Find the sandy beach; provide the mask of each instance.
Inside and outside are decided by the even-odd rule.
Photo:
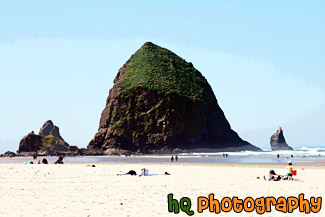
[[[186,164],[172,163],[168,164],[148,163],[97,163],[95,167],[87,166],[90,164],[74,163],[59,165],[28,165],[17,163],[0,163],[0,216],[69,216],[73,217],[90,216],[172,216],[176,214],[168,212],[167,194],[173,193],[175,199],[180,200],[183,196],[191,199],[194,216],[260,216],[255,211],[248,213],[242,212],[238,214],[232,211],[228,213],[222,212],[220,214],[210,213],[208,208],[201,213],[197,213],[197,197],[201,196],[208,197],[212,192],[219,201],[225,197],[236,197],[243,199],[249,196],[253,198],[272,196],[277,198],[281,196],[287,197],[292,196],[297,197],[302,192],[308,200],[311,196],[320,197],[325,196],[325,166],[300,165],[296,167],[298,174],[293,181],[287,181],[271,182],[263,180],[263,175],[267,173],[269,169],[273,169],[280,174],[285,174],[285,165],[274,164],[270,165],[260,164]],[[293,213],[283,213],[276,210],[272,206],[272,211],[262,216],[325,216],[325,212],[322,208],[318,213],[305,214],[296,209]],[[149,174],[163,174],[168,171],[171,175],[159,175],[142,177],[136,176],[118,176],[117,174],[124,173],[132,169],[139,173],[144,167],[149,169]],[[189,216],[182,211],[175,216]]]

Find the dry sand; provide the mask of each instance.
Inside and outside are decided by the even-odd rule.
[[[325,166],[315,166],[305,165],[296,166],[298,173],[295,181],[287,181],[271,182],[263,180],[263,175],[267,173],[269,169],[273,169],[278,173],[285,173],[284,165],[271,165],[249,164],[245,165],[221,164],[183,164],[173,163],[159,164],[155,163],[123,164],[116,163],[112,164],[104,163],[98,164],[94,167],[90,167],[86,164],[42,165],[31,165],[4,163],[0,165],[0,216],[24,216],[28,217],[45,216],[81,217],[96,216],[189,216],[182,212],[177,215],[168,212],[167,195],[173,192],[174,198],[189,197],[192,202],[192,210],[196,213],[192,216],[260,216],[255,212],[238,214],[233,212],[216,214],[206,210],[202,213],[197,213],[197,196],[203,196],[208,197],[209,193],[214,193],[216,198],[220,200],[224,197],[230,197],[237,196],[242,199],[248,196],[255,198],[269,196],[280,197],[297,196],[303,192],[306,199],[312,196],[319,197],[325,196]],[[172,175],[149,176],[145,177],[117,176],[118,173],[126,172],[132,169],[138,172],[144,167],[149,168],[149,173],[162,174],[166,171]],[[318,214],[304,214],[296,210],[292,214],[278,212],[272,207],[272,213],[266,213],[261,216],[325,216],[323,207]]]

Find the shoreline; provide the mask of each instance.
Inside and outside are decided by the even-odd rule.
[[[233,167],[267,167],[271,168],[273,167],[277,167],[281,168],[286,166],[286,164],[284,163],[262,163],[264,162],[258,163],[237,163],[225,162],[221,163],[217,162],[202,163],[190,162],[183,163],[179,162],[78,162],[64,161],[64,164],[56,164],[61,166],[68,165],[153,165],[160,166],[158,165],[164,166],[162,165],[169,166],[174,166],[185,167],[189,166],[216,167],[226,166]],[[321,170],[321,168],[325,169],[325,163],[324,159],[319,161],[315,161],[312,163],[304,163],[294,162],[294,166],[297,167],[320,168]],[[8,164],[17,165],[28,165],[21,162],[1,162],[0,160],[0,165],[10,165]],[[27,164],[30,165],[45,165],[47,164],[37,164],[38,159],[36,159],[34,164]],[[55,165],[52,161],[48,165]]]
[[[304,157],[298,156],[292,157],[282,157],[278,158],[273,155],[228,155],[228,157],[224,157],[221,155],[216,155],[212,156],[206,155],[189,155],[185,156],[181,155],[178,155],[179,159],[178,162],[173,162],[180,164],[281,164],[285,164],[289,161],[291,161],[295,164],[306,165],[311,165],[315,164],[320,165],[325,165],[325,156],[310,156]],[[166,156],[166,155],[161,156],[157,155],[151,156],[150,155],[144,156],[137,156],[64,156],[64,163],[108,163],[150,163],[167,164],[171,162],[171,155]],[[58,159],[58,156],[40,156],[35,159],[30,156],[16,156],[14,157],[4,157],[0,158],[0,163],[23,163],[27,161],[33,161],[35,164],[39,160],[46,158],[50,164]]]

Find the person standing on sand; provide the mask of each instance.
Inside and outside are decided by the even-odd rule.
[[[172,163],[174,159],[174,158],[172,155],[171,160]]]
[[[178,156],[176,154],[175,159],[176,163],[178,160]]]

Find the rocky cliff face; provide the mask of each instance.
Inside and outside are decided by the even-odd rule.
[[[39,132],[39,135],[42,136],[47,136],[52,135],[52,136],[57,138],[63,140],[63,139],[60,134],[59,132],[59,128],[53,124],[54,123],[50,120],[49,120],[45,122],[41,128]]]
[[[151,43],[147,42],[129,59],[119,71],[114,81],[114,86],[110,91],[106,102],[106,106],[101,115],[99,129],[95,136],[88,145],[88,149],[100,150],[107,154],[126,153],[167,153],[187,151],[197,149],[223,149],[228,148],[232,150],[261,150],[241,139],[234,130],[232,130],[221,109],[207,80],[192,65],[168,50]]]
[[[37,135],[32,132],[27,135],[20,141],[18,153],[34,153],[36,152],[41,155],[54,155],[63,153],[66,154],[78,154],[78,148],[74,146],[69,146],[69,144],[64,141],[59,132],[59,128],[53,124],[51,120],[46,121],[40,130],[39,135]]]
[[[294,150],[286,143],[281,126],[277,131],[277,132],[272,135],[270,141],[272,151],[283,150]]]

